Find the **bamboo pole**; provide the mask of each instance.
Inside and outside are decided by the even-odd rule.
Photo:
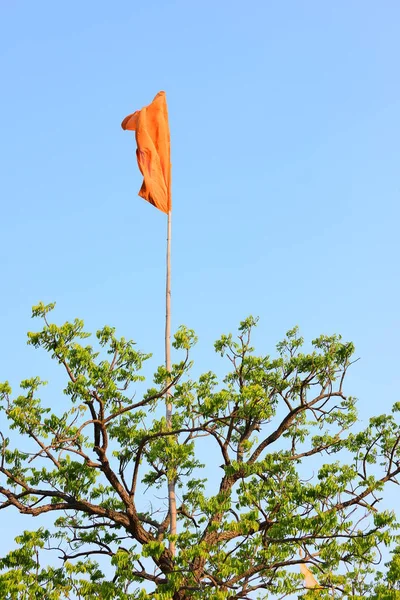
[[[166,311],[165,334],[165,360],[167,372],[171,372],[171,209],[168,213],[167,234],[166,272]],[[175,479],[173,478],[168,480],[168,498],[170,521],[170,535],[176,535],[176,523],[177,519],[176,508]],[[170,400],[171,390],[166,393],[166,419],[168,428],[172,428],[172,404]],[[175,555],[175,542],[170,540],[169,548],[173,556]]]

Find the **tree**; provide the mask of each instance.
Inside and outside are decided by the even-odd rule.
[[[16,538],[18,546],[0,561],[0,596],[7,599],[55,598],[108,599],[207,599],[282,598],[292,594],[308,598],[369,597],[383,589],[393,599],[398,593],[399,553],[395,550],[387,577],[374,571],[382,548],[397,541],[395,514],[378,509],[383,485],[395,481],[400,472],[400,428],[395,419],[400,404],[394,405],[393,414],[372,418],[364,431],[357,431],[356,399],[345,395],[344,384],[354,353],[353,343],[344,343],[339,336],[322,336],[314,340],[308,353],[296,327],[288,332],[274,356],[256,356],[250,339],[257,320],[250,317],[240,324],[238,338],[224,334],[215,344],[216,351],[227,359],[230,368],[221,385],[211,370],[191,380],[191,350],[196,341],[193,331],[181,327],[175,335],[174,348],[183,355],[168,374],[164,367],[157,368],[152,389],[144,390],[142,366],[150,356],[139,351],[133,342],[117,337],[113,328],[107,326],[97,332],[97,349],[87,344],[83,321],[77,320],[58,326],[48,321],[53,304],[33,307],[33,316],[44,319],[42,331],[27,334],[32,347],[45,349],[66,372],[65,400],[52,400],[50,409],[43,406],[37,394],[44,383],[37,377],[21,382],[22,393],[14,398],[8,383],[1,384],[2,407],[10,428],[1,434],[1,509],[41,518],[39,527]],[[169,521],[166,486],[171,476],[177,480],[178,514],[177,554],[174,558],[168,549]],[[174,410],[171,429],[163,416],[166,390],[170,390]],[[307,590],[300,566],[318,582],[318,586]]]

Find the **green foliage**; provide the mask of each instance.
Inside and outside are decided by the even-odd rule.
[[[354,347],[337,336],[319,336],[307,353],[297,327],[289,330],[273,356],[257,355],[250,341],[257,319],[250,317],[240,323],[237,339],[231,334],[221,336],[214,346],[230,367],[221,383],[212,371],[206,371],[195,380],[191,378],[191,351],[197,340],[193,331],[183,327],[176,332],[173,344],[179,359],[169,371],[159,366],[148,391],[144,391],[143,365],[152,355],[140,352],[133,341],[117,337],[115,329],[107,326],[97,332],[93,347],[80,319],[57,326],[48,320],[54,304],[34,306],[32,315],[43,320],[42,330],[28,334],[28,344],[48,352],[65,372],[64,396],[45,406],[39,396],[44,383],[39,377],[23,380],[20,392],[14,396],[8,382],[0,384],[0,407],[6,424],[1,434],[0,507],[35,517],[46,514],[48,526],[25,532],[16,539],[16,547],[0,560],[0,597],[8,600],[53,599],[158,600],[266,598],[400,598],[400,555],[395,514],[378,508],[384,486],[400,474],[399,402],[391,414],[374,417],[363,431],[357,430],[356,399],[344,393],[345,376],[353,361]],[[178,527],[175,556],[170,550],[167,484],[172,478],[176,482]],[[299,568],[305,562],[319,586],[308,590]],[[393,550],[384,572],[375,571],[382,547]],[[166,392],[174,409],[171,427],[164,416]]]

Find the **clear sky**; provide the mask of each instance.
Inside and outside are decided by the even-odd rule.
[[[173,329],[183,323],[195,329],[201,339],[195,355],[198,370],[215,369],[211,343],[250,313],[261,317],[257,340],[260,351],[269,352],[288,329],[297,323],[308,340],[322,333],[339,333],[355,342],[360,360],[353,368],[347,391],[359,397],[362,418],[387,410],[399,397],[399,150],[400,128],[399,37],[400,5],[396,0],[306,1],[231,0],[57,1],[0,1],[1,110],[0,115],[0,251],[2,292],[0,296],[0,378],[16,385],[22,378],[40,374],[45,380],[55,374],[46,357],[25,345],[26,331],[35,327],[30,318],[30,307],[39,301],[57,301],[56,319],[83,317],[91,331],[106,323],[117,326],[119,334],[136,339],[141,349],[155,352],[154,365],[163,362],[165,216],[137,196],[142,180],[136,164],[133,133],[121,131],[120,122],[128,114],[148,103],[161,88],[167,92],[172,140],[173,186]],[[0,515],[6,529],[35,526],[28,523]]]

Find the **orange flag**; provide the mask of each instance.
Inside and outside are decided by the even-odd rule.
[[[311,572],[305,564],[300,564],[300,569],[305,581],[304,582],[305,587],[309,589],[315,588],[319,588],[320,586]]]
[[[166,98],[165,92],[161,91],[155,97],[151,104],[128,116],[123,120],[121,125],[124,130],[133,130],[136,134],[137,150],[136,150],[138,165],[144,179],[139,195],[165,213],[170,213],[172,205],[171,194],[170,136]]]
[[[308,568],[306,564],[302,563],[300,565],[300,570],[302,574],[304,577],[304,584],[307,589],[320,588],[320,587],[317,581],[311,572]],[[304,556],[304,552],[300,549],[299,548],[299,553],[302,558]],[[319,552],[312,555],[313,557],[318,555],[320,553]]]

